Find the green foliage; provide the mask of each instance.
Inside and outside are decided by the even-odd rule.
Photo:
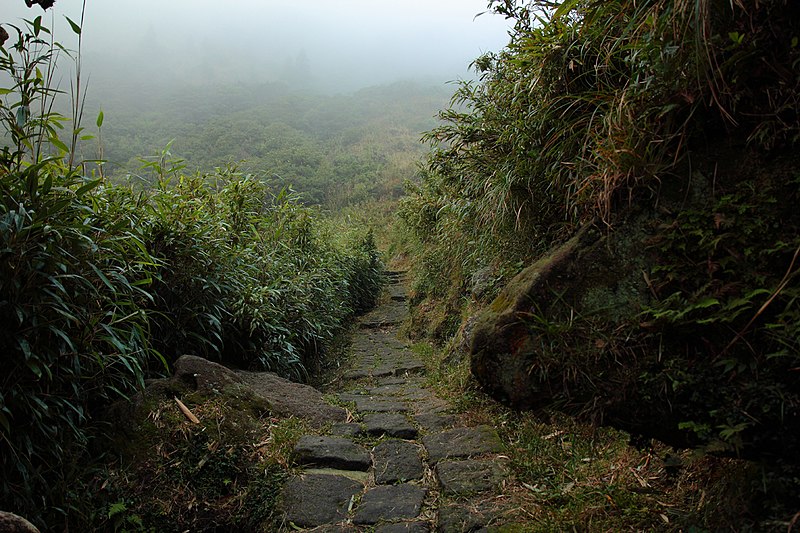
[[[172,157],[169,145],[145,165],[156,186],[146,192],[90,174],[86,163],[70,164],[76,156],[58,136],[65,118],[51,111],[56,93],[52,86],[54,47],[38,36],[48,32],[37,18],[11,48],[0,47],[0,69],[14,84],[1,90],[0,119],[5,129],[0,164],[0,347],[4,370],[0,382],[0,506],[21,512],[51,526],[85,520],[85,493],[92,488],[77,481],[103,448],[103,432],[96,415],[112,401],[124,398],[142,386],[145,376],[163,373],[180,354],[193,353],[256,369],[269,369],[300,379],[321,362],[328,344],[352,314],[373,304],[382,283],[382,266],[370,234],[353,231],[337,245],[326,238],[327,227],[317,210],[304,206],[298,196],[287,189],[275,194],[258,179],[229,167],[211,175],[182,175],[183,162]],[[109,517],[120,527],[129,527],[134,519],[115,506]],[[208,490],[223,492],[226,487],[209,485]]]
[[[620,386],[607,380],[622,365],[620,380],[637,382],[642,402],[670,417],[679,408],[685,429],[697,429],[697,441],[734,452],[784,455],[797,446],[797,352],[797,223],[793,208],[797,201],[797,180],[786,176],[746,176],[738,169],[715,172],[714,183],[691,198],[674,201],[675,191],[697,190],[697,177],[687,170],[710,144],[717,147],[724,135],[757,150],[790,151],[800,141],[800,55],[795,38],[800,32],[800,13],[795,3],[776,0],[747,6],[723,1],[696,3],[656,0],[642,2],[583,0],[554,3],[493,1],[494,10],[517,21],[507,49],[475,60],[479,81],[461,83],[440,125],[425,136],[433,147],[419,183],[410,184],[400,212],[417,237],[420,249],[415,284],[417,302],[426,297],[443,305],[464,304],[474,274],[487,266],[496,274],[555,246],[582,225],[599,221],[610,226],[622,221],[632,203],[674,202],[675,215],[653,230],[657,268],[647,274],[655,300],[643,317],[617,317],[609,323],[562,302],[527,317],[544,382],[559,382],[563,402],[575,401],[594,413],[591,397],[613,397]]]
[[[1,48],[0,69],[14,81],[0,107],[5,133],[0,172],[0,345],[5,368],[0,389],[0,467],[3,479],[0,496],[9,508],[24,509],[46,497],[52,515],[67,513],[73,493],[68,480],[70,456],[88,445],[90,436],[86,429],[96,406],[126,393],[143,381],[142,363],[150,357],[147,318],[140,305],[149,298],[143,287],[149,283],[152,261],[138,236],[130,231],[131,218],[103,216],[108,206],[100,182],[66,166],[64,146],[57,138],[64,118],[50,111],[55,92],[50,85],[54,54],[50,44],[38,37],[47,31],[36,18],[11,49]]]
[[[800,291],[797,285],[800,221],[794,207],[799,199],[800,179],[776,175],[741,182],[710,197],[695,208],[683,210],[662,221],[651,246],[661,258],[650,276],[654,295],[658,297],[643,315],[667,352],[683,354],[666,362],[661,372],[647,375],[650,380],[669,383],[677,401],[686,406],[684,427],[712,446],[746,454],[785,455],[786,450],[796,449],[798,394],[799,379],[796,370],[800,365],[800,327],[797,320]],[[715,391],[711,394],[696,394],[704,388]]]
[[[587,0],[561,3],[555,10],[552,2],[534,0],[526,2],[492,1],[496,11],[517,21],[509,46],[500,53],[482,56],[473,63],[481,80],[463,82],[453,97],[451,108],[439,114],[443,123],[424,137],[434,146],[420,181],[409,189],[403,210],[407,222],[420,236],[429,255],[438,247],[448,270],[461,270],[465,280],[482,264],[508,263],[536,254],[569,236],[578,225],[598,218],[613,224],[617,207],[652,193],[670,179],[674,165],[696,141],[730,129],[759,146],[770,148],[796,144],[800,130],[796,95],[800,86],[800,50],[791,44],[800,31],[797,4],[776,0],[749,7],[727,2],[684,3],[666,0],[640,2]],[[450,280],[433,280],[439,291]]]

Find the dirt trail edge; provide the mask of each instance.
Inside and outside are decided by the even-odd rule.
[[[497,510],[496,499],[508,476],[500,440],[495,429],[486,425],[467,427],[451,412],[451,406],[425,386],[425,366],[397,336],[397,328],[407,315],[402,272],[391,272],[390,300],[360,319],[359,329],[352,337],[352,365],[343,376],[335,395],[342,404],[350,407],[356,421],[334,424],[326,435],[315,434],[302,436],[294,449],[295,461],[303,469],[286,484],[282,496],[283,527],[285,531],[400,533],[486,531]]]

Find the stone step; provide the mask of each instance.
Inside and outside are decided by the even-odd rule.
[[[335,395],[339,401],[351,404],[359,422],[335,423],[330,428],[331,436],[306,435],[300,438],[294,450],[297,463],[306,466],[305,474],[289,480],[282,496],[286,526],[321,533],[429,533],[433,531],[481,531],[496,518],[481,506],[484,501],[494,501],[491,492],[500,489],[511,474],[506,462],[494,455],[503,449],[496,430],[489,426],[451,428],[459,422],[450,412],[453,405],[427,388],[424,376],[427,367],[396,335],[396,327],[408,317],[405,286],[401,282],[406,272],[386,273],[393,283],[387,286],[391,300],[361,317],[350,350],[352,365],[344,375],[345,379],[362,380]],[[368,451],[352,439],[371,440],[374,447]],[[422,511],[428,490],[436,497]],[[420,427],[427,435],[419,436]]]
[[[474,427],[458,428],[423,437],[423,444],[428,454],[428,460],[433,465],[444,459],[451,458],[466,458],[491,453],[496,453],[502,451],[502,444],[496,430],[489,426],[484,425]]]
[[[420,514],[426,491],[423,487],[407,483],[399,485],[388,485],[378,486],[367,491],[364,495],[353,517],[353,523],[361,525],[373,525],[381,522],[416,518]]]
[[[454,415],[438,413],[434,412],[419,413],[414,417],[416,422],[421,428],[427,432],[440,432],[450,428],[455,424],[456,418]]]
[[[315,527],[340,521],[346,518],[356,497],[364,488],[363,484],[344,476],[320,474],[308,474],[295,477],[286,484],[282,492],[282,506],[286,522],[301,527]]]
[[[443,494],[461,496],[494,490],[499,487],[508,476],[508,471],[505,465],[494,459],[489,460],[476,460],[442,461],[435,465],[435,473]]]
[[[371,467],[371,458],[369,453],[349,439],[342,437],[321,436],[313,435],[305,435],[300,438],[294,449],[294,453],[296,460],[299,464],[340,469],[366,471]]]
[[[407,298],[406,290],[404,286],[399,284],[396,284],[389,286],[388,290],[391,300],[402,302],[405,302]]]
[[[405,415],[393,413],[383,413],[379,412],[365,415],[363,420],[367,433],[373,436],[379,437],[384,435],[401,439],[413,439],[417,437],[418,431],[409,421]]]
[[[430,533],[431,529],[426,522],[415,521],[413,522],[401,522],[386,524],[379,526],[375,529],[375,533]]]
[[[381,442],[372,450],[373,458],[375,483],[379,485],[408,481],[413,481],[422,479],[424,472],[423,464],[420,455],[420,449],[415,443],[392,439]]]
[[[404,402],[400,400],[390,399],[383,397],[365,397],[361,398],[356,398],[354,401],[357,411],[362,412],[385,413],[396,412],[398,413],[410,411],[409,406]]]
[[[373,329],[384,328],[398,325],[404,321],[407,315],[407,305],[403,302],[392,301],[363,315],[360,320],[360,327],[367,329]]]

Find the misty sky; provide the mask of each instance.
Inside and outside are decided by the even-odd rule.
[[[466,77],[468,64],[483,52],[500,50],[508,41],[508,21],[490,13],[474,18],[487,9],[488,0],[308,0],[301,2],[259,0],[88,0],[84,33],[84,58],[94,80],[99,83],[173,81],[204,83],[283,81],[331,91],[346,91],[402,79],[420,79],[439,82]],[[2,0],[5,5],[0,22],[16,21],[21,17],[31,18],[42,13],[38,6],[28,10],[22,0]],[[55,15],[60,22],[65,14],[79,20],[81,0],[57,0]],[[67,29],[61,27],[56,36],[72,48],[75,42]]]

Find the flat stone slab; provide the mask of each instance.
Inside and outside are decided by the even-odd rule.
[[[426,490],[420,486],[408,484],[401,485],[379,486],[367,491],[363,497],[353,519],[353,523],[369,525],[384,521],[390,521],[416,518],[420,513]]]
[[[408,390],[405,382],[387,385],[383,385],[374,387],[367,389],[369,395],[378,396],[404,396],[407,390]]]
[[[347,437],[351,438],[361,436],[364,432],[364,431],[360,424],[354,423],[341,423],[335,424],[331,427],[330,433],[332,436]]]
[[[387,440],[376,446],[373,450],[373,458],[375,482],[380,485],[398,483],[396,482],[418,480],[423,477],[424,472],[418,446],[412,443],[399,440]]]
[[[296,477],[288,482],[283,490],[282,507],[287,521],[301,527],[313,527],[340,521],[346,517],[353,498],[363,489],[363,485],[351,479],[341,476],[315,474]]]
[[[430,526],[425,522],[416,521],[414,522],[404,522],[382,525],[375,528],[375,533],[430,533]]]
[[[330,468],[304,468],[304,474],[320,474],[342,476],[353,480],[359,482],[364,485],[368,484],[371,480],[371,473],[367,471],[345,470]]]
[[[423,363],[415,362],[406,362],[399,365],[394,368],[394,375],[398,376],[411,375],[418,375],[426,373],[426,368]]]
[[[384,365],[379,367],[375,368],[370,371],[370,376],[374,378],[381,378],[399,375],[395,366],[391,365]]]
[[[356,354],[375,354],[389,350],[402,350],[408,347],[406,344],[397,338],[395,333],[378,330],[362,330],[352,338],[351,351]]]
[[[340,393],[335,395],[338,400],[345,403],[354,403],[358,400],[366,398],[369,398],[369,395],[349,392],[347,393]]]
[[[469,428],[458,428],[426,436],[422,440],[427,452],[430,463],[435,464],[444,458],[463,458],[490,453],[501,452],[502,444],[496,430],[489,426],[483,425]]]
[[[428,390],[424,389],[417,383],[406,383],[403,379],[403,383],[378,386],[368,389],[369,395],[374,396],[393,397],[405,399],[421,400],[434,397],[434,393]]]
[[[406,385],[411,381],[407,378],[403,378],[392,376],[393,377],[384,378],[378,381],[378,386],[381,387],[387,385],[402,385],[404,386]]]
[[[325,436],[305,435],[300,438],[294,449],[294,453],[299,463],[317,466],[349,470],[358,470],[365,471],[369,469],[371,462],[369,453],[363,448],[346,438]]]
[[[357,380],[371,378],[382,378],[396,376],[396,367],[377,367],[367,366],[369,367],[356,368],[348,371],[342,376],[346,379],[351,380]]]
[[[365,379],[371,377],[370,369],[353,369],[346,372],[343,376],[344,379],[351,380],[356,380]]]
[[[464,495],[487,491],[497,488],[508,475],[507,469],[500,463],[490,460],[463,460],[461,461],[441,461],[434,468],[443,493],[451,495]]]
[[[441,414],[449,412],[452,407],[450,403],[440,398],[433,396],[427,396],[429,397],[420,399],[414,402],[414,410],[418,413],[436,413]]]
[[[407,292],[404,285],[398,284],[392,284],[388,289],[390,297],[392,300],[400,302],[405,302],[407,298]]]
[[[429,432],[440,432],[453,426],[456,421],[455,415],[434,413],[423,413],[417,415],[414,417],[417,423],[420,427]]]
[[[354,526],[347,524],[335,524],[333,525],[326,525],[320,526],[311,530],[314,533],[358,533],[358,530]]]
[[[416,438],[418,431],[408,420],[405,415],[396,413],[388,413],[381,412],[377,413],[371,413],[364,416],[363,420],[367,433],[374,436],[389,435],[387,436],[403,439],[412,439]]]
[[[383,398],[367,397],[354,399],[357,411],[366,412],[405,412],[409,411],[409,407],[402,401]]]
[[[363,316],[360,321],[361,327],[371,329],[387,327],[400,324],[406,317],[408,313],[407,306],[405,302],[392,301],[373,310]]]
[[[490,523],[490,517],[484,515],[478,512],[472,511],[467,504],[454,504],[440,508],[438,514],[437,526],[436,530],[445,533],[480,532],[486,531],[485,526]]]

